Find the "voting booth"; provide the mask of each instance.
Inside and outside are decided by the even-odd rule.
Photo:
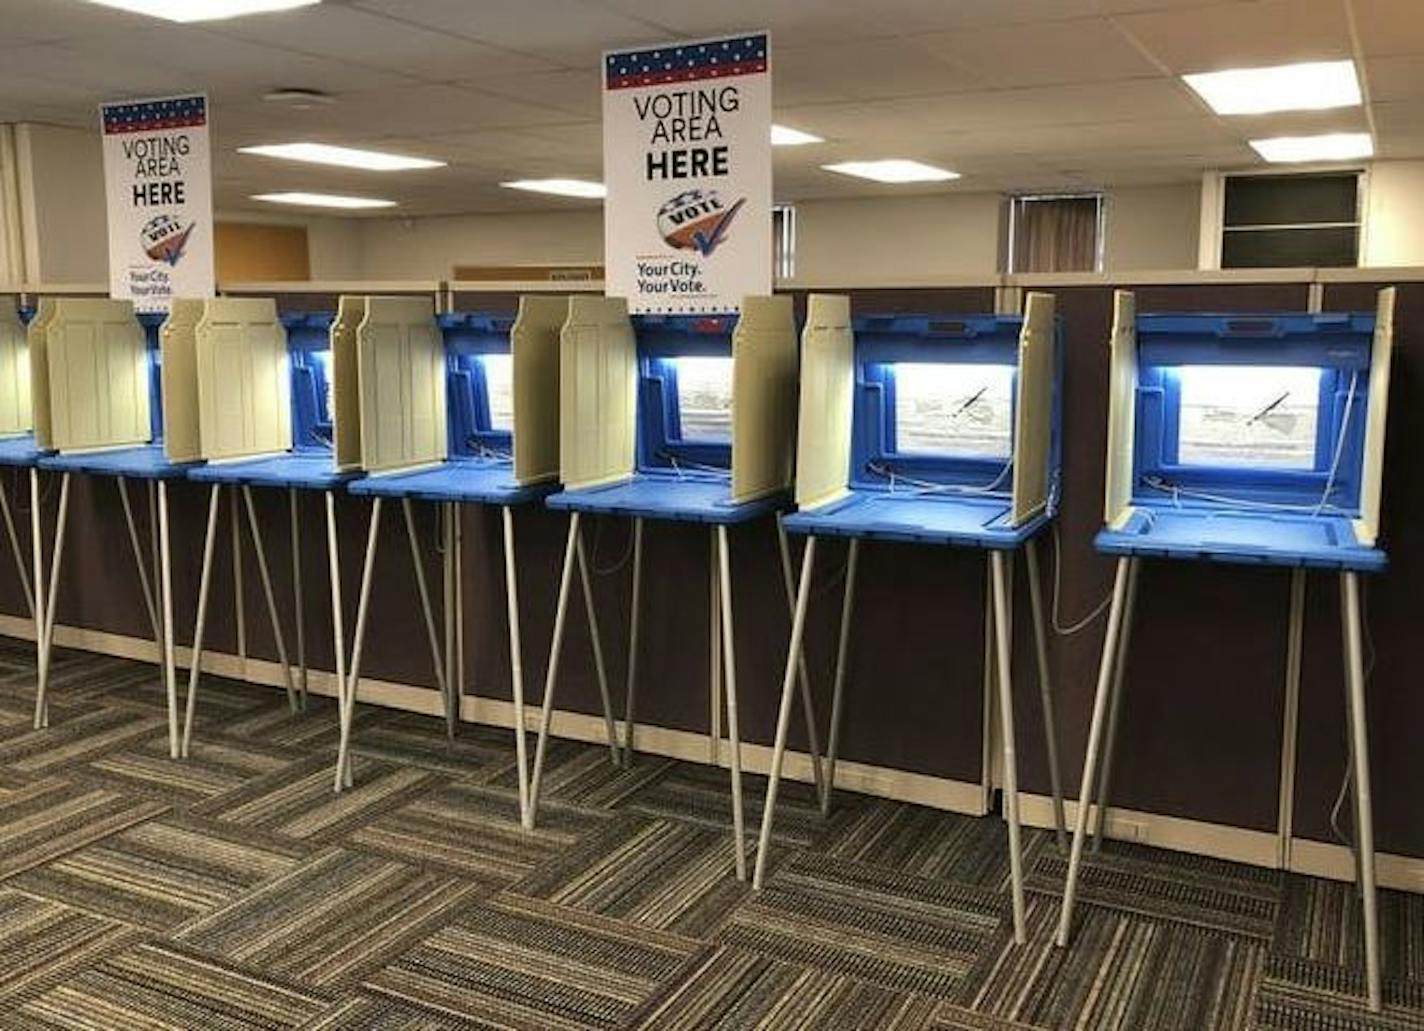
[[[351,725],[383,500],[400,500],[449,734],[453,736],[459,713],[462,653],[454,593],[462,548],[457,530],[461,504],[498,506],[501,514],[521,821],[529,820],[522,653],[514,535],[514,508],[540,501],[556,488],[559,468],[559,335],[570,304],[565,296],[522,296],[516,318],[473,313],[447,313],[432,321],[425,312],[398,343],[380,334],[378,298],[374,298],[359,337],[361,393],[360,434],[363,467],[370,475],[351,484],[352,494],[371,496],[373,504],[352,658],[351,693],[345,705],[338,769],[346,769]],[[424,579],[412,507],[415,500],[440,505],[446,573],[444,649],[437,640],[431,603]]]
[[[790,297],[747,297],[738,316],[627,315],[626,302],[619,298],[573,297],[561,340],[560,461],[564,490],[548,498],[549,507],[570,512],[570,524],[531,790],[531,808],[537,804],[573,565],[584,560],[579,520],[586,514],[632,517],[633,588],[625,710],[625,762],[633,747],[644,520],[664,520],[708,525],[712,540],[713,619],[708,635],[714,655],[711,691],[715,702],[719,678],[725,687],[738,878],[745,873],[728,526],[779,512],[787,505],[792,476],[797,359],[795,325]],[[822,786],[814,716],[803,662],[801,685],[818,786]],[[776,526],[788,606],[791,594],[789,553],[778,521]],[[582,585],[591,610],[592,600],[585,571]],[[590,624],[597,648],[597,626]]]
[[[852,317],[848,297],[812,295],[803,332],[795,513],[784,519],[787,531],[807,535],[756,866],[755,885],[762,883],[790,717],[797,658],[803,640],[817,537],[850,538],[827,754],[827,786],[821,803],[828,811],[833,782],[861,540],[928,543],[984,549],[988,556],[998,706],[1004,749],[1004,800],[1010,840],[1016,939],[1025,940],[1011,677],[1010,554],[1026,551],[1039,678],[1059,834],[1063,836],[1063,813],[1035,536],[1056,514],[1059,478],[1061,356],[1052,295],[1029,293],[1023,315],[901,315]]]
[[[180,375],[192,383],[193,407],[173,410],[174,426],[167,439],[171,457],[190,455],[204,461],[190,470],[190,479],[210,486],[191,666],[181,742],[182,756],[189,754],[195,716],[212,571],[223,489],[228,487],[235,581],[241,585],[241,538],[244,516],[256,562],[291,710],[305,707],[307,688],[298,500],[303,493],[321,493],[325,500],[333,622],[339,673],[344,656],[334,494],[353,474],[338,467],[333,426],[347,371],[334,344],[340,319],[328,313],[279,313],[271,298],[223,297],[175,301],[165,334],[165,359],[175,384]],[[286,491],[291,546],[297,670],[294,676],[252,489],[273,488]]]
[[[1381,996],[1377,906],[1364,688],[1365,670],[1359,575],[1384,569],[1379,520],[1396,291],[1382,290],[1374,313],[1138,314],[1132,293],[1116,293],[1110,349],[1110,388],[1104,526],[1094,542],[1099,551],[1117,558],[1117,569],[1098,679],[1057,942],[1066,947],[1091,810],[1099,840],[1109,801],[1110,772],[1141,560],[1166,559],[1275,566],[1292,570],[1288,669],[1300,670],[1307,569],[1338,574],[1345,655],[1346,704],[1357,877],[1363,903],[1366,973],[1370,1006],[1379,1008]],[[1288,695],[1298,696],[1298,674],[1288,686]]]
[[[117,483],[145,604],[159,649],[169,707],[170,753],[178,756],[177,712],[167,484],[186,475],[186,461],[172,461],[164,452],[160,315],[135,315],[131,302],[96,298],[62,297],[42,300],[28,330],[35,445],[45,453],[36,460],[40,468],[61,474],[61,487],[47,597],[36,575],[35,606],[44,613],[39,641],[39,669],[35,727],[48,726],[47,687],[58,579],[61,574],[71,475],[78,474],[110,478]],[[151,526],[155,536],[145,557],[136,524],[129,489],[130,479],[148,484]]]

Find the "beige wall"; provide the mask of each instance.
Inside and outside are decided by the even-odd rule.
[[[602,259],[602,206],[593,204],[556,211],[522,214],[456,216],[412,219],[388,218],[355,220],[361,239],[361,278],[376,280],[433,280],[449,278],[455,265],[537,265],[599,263]],[[313,274],[315,278],[347,278],[325,274],[313,252]]]
[[[1374,161],[1367,185],[1361,265],[1377,267],[1424,265],[1424,161]]]
[[[1201,190],[1196,182],[1178,184],[1118,189],[1110,192],[1107,203],[1104,263],[1106,271],[1149,271],[1195,269],[1197,265]]]
[[[797,202],[796,276],[789,285],[851,286],[877,284],[907,285],[959,277],[992,277],[999,269],[1002,195],[990,191],[930,195]],[[423,280],[448,278],[456,265],[541,265],[601,263],[602,259],[602,211],[596,206],[541,213],[424,218],[322,219],[310,223],[313,279]],[[1161,270],[1195,268],[1199,188],[1193,183],[1168,186],[1124,189],[1110,193],[1104,257],[1109,270]]]
[[[993,276],[998,270],[1002,197],[991,192],[921,196],[797,202],[796,283],[817,286],[850,286],[870,284],[908,284],[958,276]]]

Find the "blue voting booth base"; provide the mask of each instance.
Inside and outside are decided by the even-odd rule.
[[[712,473],[689,471],[681,475],[656,472],[639,472],[628,479],[611,484],[563,491],[549,497],[547,503],[551,508],[570,511],[718,525],[742,523],[789,507],[784,493],[735,504],[730,498],[730,478]]]
[[[1188,512],[1137,509],[1120,529],[1100,531],[1094,542],[1098,551],[1110,555],[1216,561],[1232,563],[1377,572],[1386,567],[1387,557],[1382,550],[1358,543],[1350,519],[1339,516],[1293,516],[1246,511]]]
[[[336,470],[329,450],[286,453],[260,458],[205,464],[191,468],[187,476],[194,481],[220,484],[274,487],[289,487],[312,490],[333,490],[360,476],[358,472]]]
[[[1008,524],[1011,508],[1008,497],[951,497],[905,491],[901,493],[855,490],[844,498],[818,508],[788,515],[783,522],[788,533],[875,539],[913,543],[927,543],[1006,550],[1017,549],[1048,523],[1052,516],[1045,511],[1016,526]]]
[[[39,459],[46,453],[37,447],[33,433],[0,438],[0,466],[17,467],[29,467],[37,464]]]
[[[59,472],[149,480],[185,478],[195,467],[190,463],[173,463],[166,458],[161,442],[142,446],[83,452],[71,452],[41,456],[37,463],[41,469]]]
[[[438,503],[445,502],[470,503],[512,506],[537,501],[557,488],[553,483],[521,485],[515,481],[511,464],[507,461],[457,458],[433,467],[405,472],[364,477],[350,484],[350,493],[365,496],[402,497]]]

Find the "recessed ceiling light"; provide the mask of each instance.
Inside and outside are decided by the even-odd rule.
[[[396,202],[389,200],[305,192],[284,192],[257,195],[253,195],[252,199],[272,203],[292,205],[350,209],[361,209],[384,208],[396,206]]]
[[[237,148],[242,153],[305,162],[376,171],[392,171],[443,167],[445,162],[381,152],[306,142],[289,144],[261,145]]]
[[[807,132],[786,126],[773,124],[771,128],[771,142],[773,146],[797,146],[824,142],[823,138]]]
[[[1363,102],[1353,60],[1325,61],[1184,75],[1183,79],[1219,115],[1255,114],[1293,110],[1318,110],[1356,106]]]
[[[869,161],[855,161],[821,165],[823,169],[845,175],[868,179],[885,183],[906,183],[946,181],[960,178],[959,173],[916,161],[901,159],[885,159]]]
[[[88,0],[88,2],[176,22],[193,22],[224,19],[252,14],[288,10],[317,4],[322,0]]]
[[[606,196],[606,188],[602,183],[575,179],[557,178],[507,181],[499,184],[503,187],[533,192],[580,198],[602,198]]]
[[[1340,161],[1371,157],[1374,151],[1372,136],[1366,132],[1301,136],[1289,136],[1250,140],[1250,145],[1267,162],[1284,163],[1319,161]]]
[[[285,106],[295,110],[309,110],[334,104],[336,99],[324,91],[304,88],[289,87],[270,90],[262,96],[264,102]]]

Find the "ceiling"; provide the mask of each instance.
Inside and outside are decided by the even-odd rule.
[[[403,215],[565,208],[596,203],[526,195],[496,185],[507,178],[601,177],[599,58],[604,49],[761,28],[772,30],[775,121],[824,136],[828,143],[775,151],[778,200],[931,192],[1070,189],[1189,181],[1204,169],[1256,165],[1248,137],[1371,129],[1380,157],[1424,157],[1424,0],[428,0],[334,0],[296,11],[182,26],[69,0],[0,0],[0,120],[95,126],[100,101],[206,89],[213,104],[216,203],[223,211],[266,208],[248,195],[279,190],[343,191],[398,200]],[[1215,117],[1175,76],[1188,71],[1354,57],[1368,96],[1364,109],[1230,118]],[[448,168],[391,174],[345,172],[234,153],[237,146],[300,140],[375,147],[449,161]],[[963,179],[929,188],[887,187],[834,175],[817,167],[832,160],[909,157],[956,169]],[[295,87],[328,91],[337,102],[315,110],[290,110],[262,100],[265,91]]]

